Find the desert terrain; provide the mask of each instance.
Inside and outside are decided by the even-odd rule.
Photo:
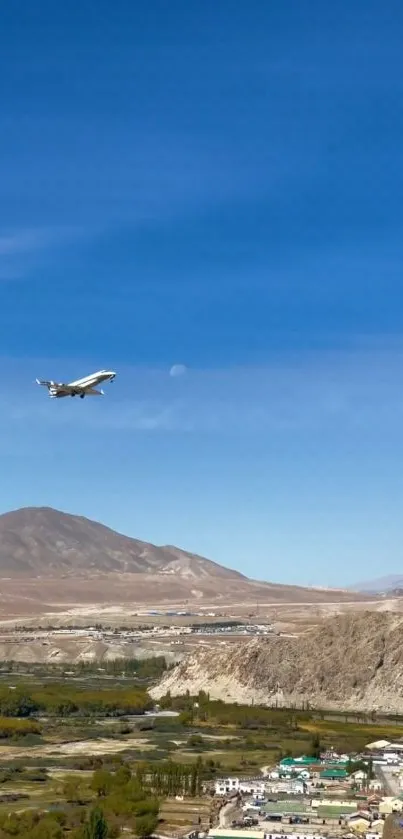
[[[249,626],[261,627],[258,634],[267,631],[276,636],[292,636],[304,634],[330,617],[353,612],[400,612],[403,599],[341,589],[317,589],[251,580],[239,572],[173,546],[158,546],[122,535],[99,523],[49,508],[25,508],[0,515],[0,659],[34,663],[71,662],[164,655],[168,661],[180,661],[198,650],[222,650],[250,640]],[[211,627],[222,622],[239,623],[237,632],[212,631]],[[203,623],[207,625],[205,633],[192,630]]]
[[[243,608],[249,604],[352,602],[363,598],[359,593],[343,590],[318,589],[252,580],[235,570],[173,546],[157,546],[122,535],[99,523],[49,508],[25,508],[0,515],[0,618],[63,612],[82,606],[92,610],[101,604],[103,608],[114,605],[134,611],[142,606],[176,606],[190,603],[205,606],[212,603],[227,608],[232,606]]]
[[[345,590],[312,589],[251,580],[237,572],[175,547],[159,547],[117,534],[100,524],[41,507],[0,515],[0,674],[0,822],[11,813],[22,833],[30,819],[62,818],[68,832],[78,829],[81,815],[101,799],[110,824],[119,830],[140,832],[143,809],[148,815],[147,829],[152,832],[158,823],[162,836],[181,836],[200,824],[205,828],[218,821],[217,801],[204,791],[222,772],[252,778],[274,764],[279,754],[299,754],[312,748],[312,737],[319,737],[324,747],[356,751],[377,737],[401,737],[403,705],[403,614],[401,597]],[[133,791],[143,799],[126,807]]]

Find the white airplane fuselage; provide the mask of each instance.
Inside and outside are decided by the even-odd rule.
[[[36,380],[38,384],[47,387],[51,398],[60,398],[70,396],[72,397],[77,395],[83,398],[90,395],[103,395],[103,391],[94,389],[96,386],[104,382],[108,381],[112,382],[117,374],[114,371],[102,370],[79,379],[68,383],[60,383],[52,381]]]

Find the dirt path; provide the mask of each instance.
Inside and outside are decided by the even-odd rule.
[[[229,802],[222,807],[219,813],[219,828],[225,828],[231,826],[231,823],[234,819],[236,815],[238,808],[238,804],[237,800]]]
[[[127,739],[117,740],[106,738],[101,738],[96,740],[90,740],[74,741],[56,744],[45,744],[41,746],[26,748],[21,748],[14,746],[8,746],[4,745],[0,746],[0,760],[30,757],[38,758],[62,755],[70,756],[79,755],[88,755],[108,754],[131,749],[150,750],[156,748],[146,739]]]

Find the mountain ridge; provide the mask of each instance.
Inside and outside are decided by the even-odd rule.
[[[61,560],[64,571],[73,564],[69,561],[68,552],[75,550],[77,558],[81,552],[87,551],[83,562],[74,563],[74,571],[87,568],[88,552],[92,547],[97,551],[98,570],[108,573],[119,571],[123,573],[142,573],[157,570],[162,571],[169,570],[169,566],[180,558],[197,563],[200,569],[208,567],[214,574],[246,580],[246,576],[235,570],[229,569],[199,555],[170,545],[158,545],[125,535],[101,523],[80,515],[63,512],[50,507],[26,507],[17,510],[13,510],[0,515],[0,573],[9,556],[19,565],[20,570],[31,571],[34,564],[30,559],[39,559],[38,552],[42,549],[45,562],[48,561],[52,569],[59,570]],[[50,547],[49,538],[53,535],[56,540],[55,544],[56,550]],[[52,554],[57,555],[58,563],[52,563]],[[17,554],[11,555],[14,546]]]
[[[39,611],[44,606],[47,610],[67,604],[72,608],[85,604],[122,604],[150,605],[198,603],[244,606],[259,603],[308,603],[347,602],[366,599],[346,590],[322,589],[252,580],[237,571],[172,545],[158,546],[118,533],[100,522],[49,507],[25,507],[0,514],[0,575],[2,582],[0,593],[0,611],[10,612],[10,604],[18,602],[18,609]]]
[[[357,583],[349,587],[351,591],[370,593],[388,593],[399,589],[403,589],[403,574],[390,574],[377,578]]]

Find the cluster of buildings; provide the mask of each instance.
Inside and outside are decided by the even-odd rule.
[[[257,778],[228,778],[215,781],[215,794],[227,801],[233,799],[237,801],[237,809],[241,814],[235,821],[232,828],[219,827],[210,831],[210,839],[280,839],[291,833],[294,839],[328,839],[333,836],[342,839],[378,839],[382,836],[386,817],[391,813],[401,814],[403,826],[403,745],[382,742],[368,745],[365,755],[355,756],[356,772],[348,756],[331,753],[318,759],[310,757],[284,758],[276,767],[268,769]],[[396,783],[396,795],[391,792]]]
[[[193,634],[212,635],[220,634],[233,635],[266,635],[274,633],[274,628],[268,624],[244,624],[240,623],[233,625],[216,625],[212,624],[208,626],[193,626],[192,629]]]
[[[293,796],[313,794],[317,791],[329,788],[344,790],[346,787],[357,790],[365,786],[367,791],[378,792],[383,791],[383,782],[377,778],[369,779],[368,774],[361,768],[353,772],[348,771],[349,759],[347,755],[333,756],[326,760],[309,757],[293,758],[289,757],[285,758],[275,767],[256,779],[245,779],[231,778],[216,780],[215,785],[215,794],[219,796],[226,796],[236,793],[244,795],[261,796],[280,794]]]
[[[172,624],[167,625],[159,624],[130,629],[117,628],[110,630],[92,626],[85,628],[73,627],[52,629],[53,636],[74,637],[87,637],[99,640],[111,640],[116,641],[117,636],[121,641],[131,641],[140,639],[155,638],[188,635],[264,635],[271,634],[275,631],[270,624],[228,624],[213,623],[201,625],[194,624],[182,625]],[[40,637],[49,635],[49,631],[31,633],[27,636],[31,640],[36,640]],[[169,616],[181,616],[187,613],[169,613]]]
[[[394,742],[386,740],[379,740],[366,745],[366,756],[381,764],[389,764],[401,761],[403,761],[403,742]]]

